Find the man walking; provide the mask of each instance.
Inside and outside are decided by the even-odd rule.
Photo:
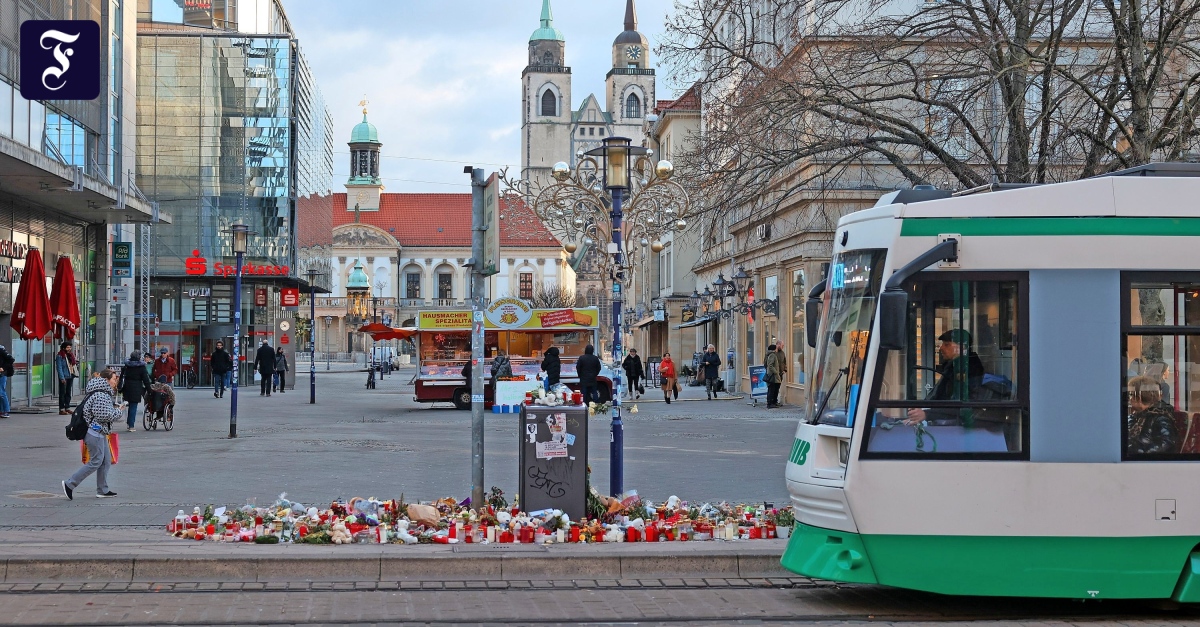
[[[260,396],[271,396],[271,385],[274,372],[275,356],[275,352],[265,339],[264,339],[256,353],[254,367],[258,372],[260,376]]]
[[[721,359],[716,351],[715,345],[709,344],[701,360],[700,366],[703,367],[706,390],[709,401],[717,396],[717,386],[719,369],[722,363]]]
[[[644,378],[644,367],[636,349],[630,348],[629,353],[623,361],[622,366],[628,380],[628,398],[636,400],[640,394],[640,380]]]
[[[230,373],[232,369],[232,359],[229,353],[225,351],[223,341],[217,341],[213,352],[210,357],[210,364],[213,375],[214,383],[214,397],[223,398],[224,393],[229,384]]]
[[[602,365],[598,357],[594,354],[595,350],[593,345],[589,344],[585,349],[584,354],[578,358],[576,366],[581,391],[584,403],[599,402],[600,398],[597,386],[597,378],[601,371]]]
[[[765,379],[768,388],[767,397],[767,409],[779,407],[778,396],[782,378],[779,362],[780,358],[780,354],[776,349],[776,344],[770,344],[767,349],[767,353],[764,361],[765,369]]]
[[[171,385],[179,371],[176,361],[169,354],[167,348],[163,347],[159,349],[159,356],[154,362],[152,369],[152,379],[156,382],[162,382]]]
[[[55,358],[55,370],[59,384],[59,401],[60,415],[69,415],[71,411],[71,386],[74,380],[78,375],[78,368],[77,361],[73,353],[73,347],[69,341],[65,341],[60,344],[60,349]]]

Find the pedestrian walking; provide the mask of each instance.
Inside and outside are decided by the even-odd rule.
[[[585,347],[584,355],[578,358],[576,365],[577,374],[584,404],[601,401],[597,383],[597,378],[601,371],[602,365],[599,359],[595,354],[594,346],[590,344]]]
[[[214,397],[222,398],[226,389],[230,383],[230,376],[233,363],[230,354],[224,349],[224,345],[222,341],[216,341],[215,348],[210,357],[210,366],[213,374],[214,384]]]
[[[96,473],[97,498],[110,498],[118,495],[110,489],[107,480],[108,471],[113,461],[109,441],[112,423],[120,419],[126,407],[117,404],[115,393],[121,375],[114,370],[106,368],[88,382],[85,392],[82,411],[89,428],[83,440],[88,456],[87,462],[68,479],[61,482],[64,495],[73,501],[73,491],[91,474]]]
[[[628,354],[622,363],[622,367],[629,382],[628,394],[629,398],[636,400],[645,390],[641,386],[640,381],[644,378],[645,374],[642,362],[636,350],[631,348]]]
[[[289,369],[289,366],[286,355],[282,346],[277,348],[273,363],[274,377],[272,384],[272,390],[277,388],[280,393],[284,393],[286,384],[286,374]]]
[[[0,419],[5,419],[10,417],[10,398],[8,394],[8,383],[10,379],[15,373],[15,360],[3,345],[0,345]]]
[[[71,411],[71,389],[73,381],[78,377],[78,362],[73,352],[73,347],[70,341],[65,341],[60,344],[60,349],[55,358],[55,370],[59,385],[59,405],[60,415],[69,415]]]
[[[493,385],[499,380],[513,377],[511,362],[504,350],[500,350],[497,355],[492,361],[491,370]]]
[[[271,396],[271,383],[274,372],[275,352],[268,343],[268,341],[264,339],[256,353],[254,365],[255,370],[259,373],[260,379],[260,396]]]
[[[133,351],[124,365],[117,389],[128,404],[127,415],[127,432],[135,432],[138,405],[145,397],[152,384],[149,374],[146,369],[146,364],[140,360],[138,351]]]
[[[178,366],[173,357],[168,354],[168,349],[164,347],[159,349],[159,357],[154,360],[152,371],[152,380],[169,384],[172,384],[179,371]]]
[[[662,360],[659,365],[659,373],[662,380],[662,386],[666,403],[670,404],[672,400],[672,394],[678,400],[679,389],[677,382],[677,375],[676,366],[671,358],[670,353],[664,353]]]
[[[770,344],[767,349],[767,353],[764,361],[765,371],[764,377],[767,384],[767,409],[779,407],[778,398],[779,391],[782,380],[782,376],[779,362],[782,355],[778,352],[775,344]]]
[[[709,344],[702,358],[700,363],[703,373],[707,395],[710,401],[718,395],[719,368],[723,364],[714,344]]]
[[[545,385],[545,389],[549,390],[552,386],[556,385],[560,382],[561,368],[560,352],[557,347],[551,346],[545,350],[544,358],[541,364],[541,370],[546,373]]]

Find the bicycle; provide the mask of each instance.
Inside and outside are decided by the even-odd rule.
[[[181,372],[183,376],[184,384],[187,389],[194,389],[198,383],[198,374],[190,364],[189,365],[185,365]]]

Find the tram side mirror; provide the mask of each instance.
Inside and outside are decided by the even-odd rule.
[[[886,350],[904,350],[906,342],[906,328],[908,303],[906,291],[897,289],[884,290],[880,297],[880,348]]]
[[[817,346],[821,312],[821,300],[818,298],[807,298],[805,305],[805,311],[806,335],[807,343],[810,348],[816,348]]]

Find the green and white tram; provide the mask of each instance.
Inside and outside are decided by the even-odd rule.
[[[1200,170],[1177,164],[1156,164],[1100,178],[954,197],[932,190],[908,190],[887,195],[874,208],[847,215],[838,225],[828,277],[809,294],[809,320],[821,319],[808,338],[816,350],[817,368],[785,473],[798,522],[781,563],[791,571],[825,580],[870,583],[949,594],[1079,598],[1153,598],[1200,603],[1200,444],[1200,308]]]

